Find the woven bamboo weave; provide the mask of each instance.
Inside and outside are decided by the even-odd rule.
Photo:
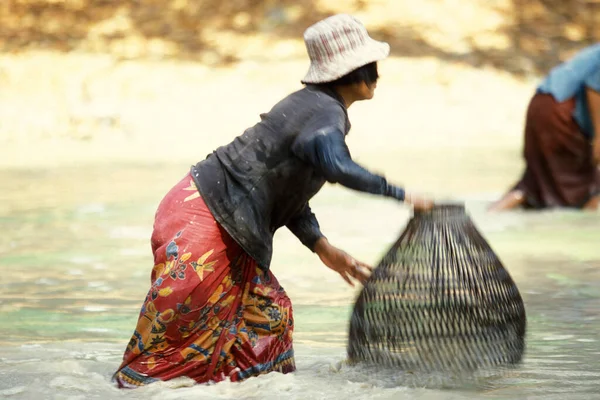
[[[415,371],[464,371],[519,363],[524,353],[526,322],[525,308],[518,289],[508,272],[475,226],[462,205],[440,205],[429,211],[415,214],[399,238],[382,260],[366,283],[356,302],[351,319],[349,337],[348,353],[350,362],[363,362]]]

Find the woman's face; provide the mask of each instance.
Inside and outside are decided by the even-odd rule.
[[[370,84],[368,84],[363,81],[355,86],[356,90],[356,96],[357,100],[369,100],[373,98],[374,97],[374,93],[377,86],[377,82],[376,81]]]

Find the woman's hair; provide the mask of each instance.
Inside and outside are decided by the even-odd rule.
[[[372,62],[356,69],[334,81],[320,84],[323,86],[334,87],[353,84],[357,83],[364,82],[369,85],[377,81],[379,77],[377,67],[377,62]]]

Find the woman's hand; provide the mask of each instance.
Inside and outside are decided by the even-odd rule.
[[[404,202],[413,206],[414,210],[419,211],[427,211],[434,207],[434,202],[431,200],[414,194],[406,193]]]
[[[339,273],[345,281],[352,286],[355,286],[351,278],[355,279],[362,283],[364,283],[369,276],[373,268],[362,262],[356,260],[345,252],[331,245],[325,237],[321,237],[315,244],[315,251],[325,265],[331,269]]]

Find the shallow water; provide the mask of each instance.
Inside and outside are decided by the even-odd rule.
[[[296,319],[295,344],[298,372],[290,375],[269,374],[238,384],[226,383],[191,386],[186,381],[170,382],[132,391],[119,391],[110,384],[110,376],[118,365],[125,346],[134,327],[141,302],[147,290],[152,260],[148,243],[155,209],[163,194],[186,172],[186,165],[119,166],[27,171],[0,171],[0,263],[3,273],[0,285],[0,399],[105,399],[122,398],[167,399],[228,398],[324,399],[351,398],[362,399],[600,399],[600,229],[600,214],[568,212],[486,214],[486,196],[471,192],[466,202],[470,214],[517,282],[526,305],[528,318],[527,351],[523,364],[514,370],[498,371],[480,377],[414,376],[395,371],[379,372],[344,365],[347,322],[358,289],[349,288],[339,277],[324,267],[288,232],[277,233],[273,270],[293,301]],[[311,203],[329,240],[363,260],[375,264],[402,229],[410,214],[392,201],[357,194],[335,187],[326,187]]]

